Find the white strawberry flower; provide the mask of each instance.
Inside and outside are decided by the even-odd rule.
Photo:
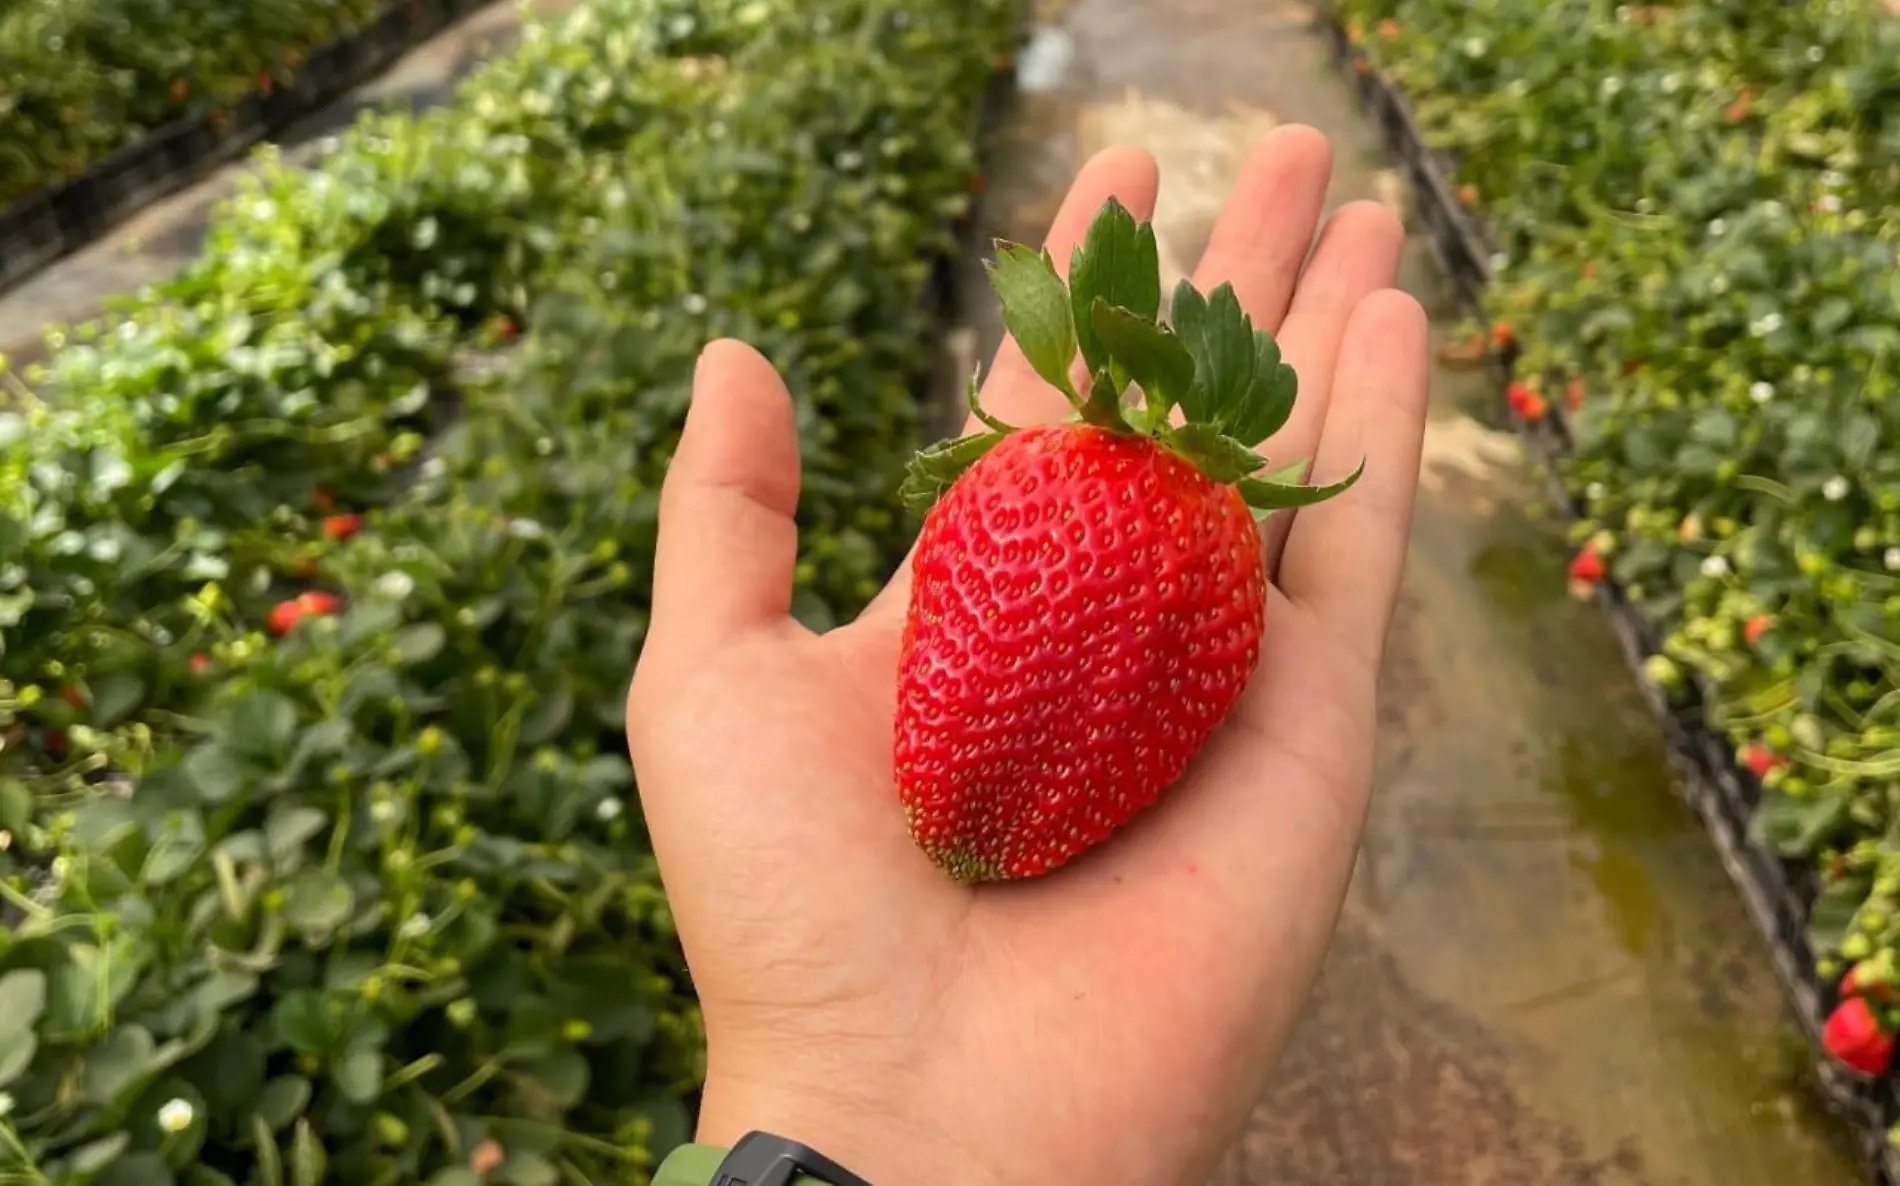
[[[1889,572],[1900,572],[1900,547],[1890,547],[1885,550],[1883,557],[1883,565]]]
[[[624,813],[624,804],[619,798],[611,796],[602,800],[595,808],[597,817],[603,821],[610,822],[619,818]]]
[[[389,600],[399,601],[405,599],[414,591],[415,583],[413,577],[401,570],[393,570],[384,574],[376,580],[374,587],[377,594]]]
[[[1775,390],[1772,384],[1764,380],[1759,380],[1752,384],[1749,390],[1749,395],[1752,401],[1758,404],[1763,404],[1771,400],[1775,394]]]
[[[1847,497],[1851,490],[1851,484],[1846,477],[1839,475],[1833,475],[1822,486],[1823,497],[1828,501],[1837,502]]]
[[[430,929],[432,921],[426,913],[416,912],[407,917],[399,927],[399,936],[405,939],[418,939],[426,935]]]
[[[195,1111],[191,1103],[182,1098],[174,1097],[159,1108],[157,1115],[157,1121],[160,1128],[169,1134],[178,1134],[189,1128],[195,1118]]]
[[[1729,574],[1730,568],[1728,560],[1723,556],[1718,554],[1708,556],[1701,562],[1700,571],[1705,577],[1714,578],[1720,578]]]

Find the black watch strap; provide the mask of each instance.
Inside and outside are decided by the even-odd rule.
[[[681,1146],[668,1156],[657,1171],[651,1186],[871,1186],[868,1182],[806,1145],[765,1132],[755,1131],[745,1134],[730,1151],[715,1146],[696,1144]]]

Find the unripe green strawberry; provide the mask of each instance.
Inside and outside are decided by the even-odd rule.
[[[1039,876],[1107,838],[1171,786],[1240,698],[1257,663],[1265,617],[1266,577],[1255,519],[1273,509],[1314,503],[1347,489],[1359,474],[1322,488],[1255,474],[1267,463],[1251,451],[1290,415],[1297,384],[1269,335],[1255,331],[1226,285],[1205,297],[1184,282],[1173,295],[1173,330],[1158,323],[1159,285],[1152,231],[1110,202],[1072,262],[1067,289],[1046,255],[1004,243],[992,273],[1011,333],[1036,371],[1069,398],[1076,415],[1062,424],[1015,430],[976,412],[990,430],[927,450],[913,466],[906,500],[928,513],[912,563],[913,581],[900,661],[894,753],[896,780],[912,836],[928,856],[958,881],[987,881]],[[1077,392],[1069,373],[1079,349],[1093,378]],[[1138,406],[1120,398],[1132,381],[1143,393]]]

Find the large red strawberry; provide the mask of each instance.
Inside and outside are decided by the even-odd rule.
[[[964,882],[1015,879],[1043,874],[1107,838],[1171,786],[1240,697],[1256,665],[1264,623],[1266,579],[1255,519],[1275,509],[1311,504],[1340,493],[1358,478],[1309,487],[1293,476],[1304,463],[1259,477],[1267,462],[1251,450],[1291,415],[1297,382],[1269,334],[1255,330],[1228,285],[1204,296],[1185,282],[1172,295],[1172,329],[1159,323],[1159,279],[1153,230],[1110,201],[1071,261],[1066,287],[1046,253],[1002,243],[992,273],[1008,329],[1037,374],[1068,397],[1075,414],[1063,423],[1016,431],[971,405],[987,430],[928,449],[914,463],[904,492],[912,508],[928,512],[912,563],[913,583],[901,654],[895,734],[895,776],[913,839],[948,874]],[[1079,350],[1090,378],[1079,391],[1070,372]],[[1138,402],[1123,399],[1132,382],[1142,393]]]

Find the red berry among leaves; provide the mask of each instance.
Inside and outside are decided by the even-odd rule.
[[[1581,379],[1572,379],[1568,381],[1565,391],[1565,405],[1572,412],[1580,410],[1583,404],[1585,395],[1585,389]]]
[[[1569,579],[1574,582],[1593,585],[1603,580],[1606,574],[1606,567],[1603,557],[1594,545],[1586,544],[1572,559],[1568,568]]]
[[[341,608],[341,600],[336,595],[322,591],[311,591],[300,595],[296,602],[301,608],[304,614],[310,616],[325,616],[336,613]]]
[[[1757,645],[1773,626],[1774,620],[1771,616],[1764,614],[1756,614],[1747,619],[1744,625],[1743,632],[1746,643],[1751,647]]]
[[[209,670],[211,663],[210,657],[204,653],[199,652],[191,655],[189,661],[190,670],[195,674],[202,674]]]
[[[1154,233],[1112,200],[1097,217],[1064,285],[1046,253],[1004,243],[991,272],[1009,330],[1038,374],[1068,397],[1077,415],[1065,423],[1017,431],[972,408],[989,430],[936,446],[917,457],[905,487],[906,501],[927,515],[911,566],[914,578],[900,657],[894,748],[895,779],[913,840],[945,872],[963,882],[1014,879],[1045,874],[1106,839],[1169,789],[1238,700],[1256,666],[1264,624],[1266,580],[1255,516],[1341,494],[1359,475],[1319,488],[1256,473],[1266,465],[1250,448],[1285,423],[1293,408],[1297,380],[1270,336],[1253,328],[1229,285],[1204,296],[1184,281],[1172,295],[1172,330],[1158,323],[1159,280]],[[1069,374],[1078,348],[1099,381],[1075,391]],[[1143,390],[1140,405],[1123,405],[1118,370]]]
[[[1827,1019],[1823,1031],[1823,1047],[1838,1062],[1863,1075],[1884,1076],[1892,1063],[1894,1041],[1865,998],[1854,997],[1842,1002]]]
[[[1520,418],[1528,423],[1535,423],[1542,420],[1548,411],[1547,403],[1542,395],[1523,383],[1514,382],[1507,387],[1507,401],[1513,412]]]
[[[294,599],[283,601],[274,606],[267,618],[267,626],[271,633],[280,637],[288,634],[307,617],[320,617],[335,613],[341,606],[341,601],[336,595],[321,591],[309,591]]]
[[[298,601],[294,599],[281,602],[274,606],[267,617],[267,627],[272,634],[281,637],[290,633],[301,621],[304,616],[304,610]]]
[[[1497,322],[1492,329],[1492,341],[1494,348],[1500,351],[1508,350],[1514,345],[1516,340],[1512,327],[1507,322]]]
[[[339,542],[346,540],[360,531],[364,524],[363,516],[355,513],[329,515],[321,523],[321,534],[328,540]]]
[[[1742,749],[1741,758],[1745,767],[1758,778],[1764,778],[1775,770],[1785,767],[1788,763],[1786,758],[1777,754],[1761,743],[1750,743]]]

